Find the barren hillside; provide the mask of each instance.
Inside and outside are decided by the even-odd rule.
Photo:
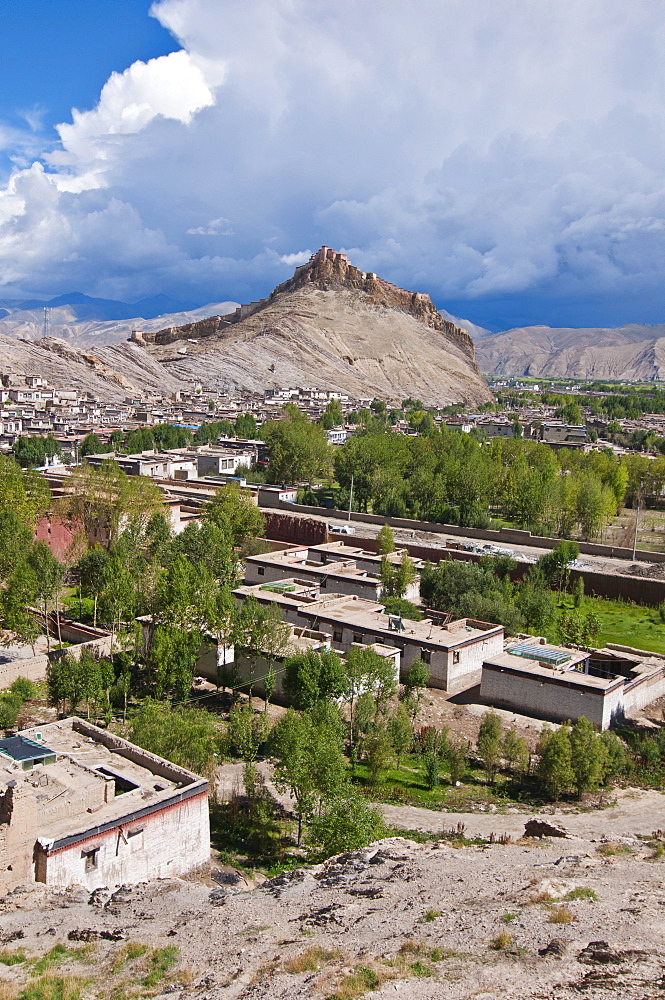
[[[420,845],[399,837],[313,866],[294,869],[252,888],[243,875],[226,868],[186,880],[171,879],[112,890],[20,888],[0,900],[0,938],[3,942],[0,988],[3,997],[28,996],[51,996],[39,975],[63,976],[72,993],[78,985],[86,998],[169,996],[205,1000],[281,1000],[370,997],[382,1000],[397,995],[413,1000],[567,1000],[654,1000],[663,996],[664,978],[662,864],[653,847],[636,838],[629,823],[625,835],[612,842],[552,839],[461,846],[461,837]],[[40,968],[25,959],[50,954]]]
[[[52,338],[29,341],[0,336],[0,372],[21,375],[36,374],[45,376],[54,387],[65,389],[75,388],[82,392],[89,391],[97,398],[110,401],[122,401],[129,395],[141,397],[151,393],[157,395],[183,388],[183,384],[138,346],[130,343],[95,348],[94,352],[71,345],[63,340]]]
[[[514,329],[476,339],[476,356],[480,368],[485,374],[621,379],[635,381],[665,379],[665,325],[650,326],[635,324],[614,329],[596,328],[577,329],[567,328],[558,329],[541,326]]]
[[[442,405],[463,400],[475,404],[490,397],[474,361],[473,344],[468,334],[440,315],[427,295],[407,292],[355,268],[340,254],[320,259],[321,250],[310,263],[297,269],[293,279],[277,287],[270,297],[232,314],[164,330],[147,338],[147,351],[179,379],[203,379],[222,388],[262,389],[268,387],[311,385],[346,392],[354,397],[375,395],[396,402],[409,395],[420,397],[425,403]]]

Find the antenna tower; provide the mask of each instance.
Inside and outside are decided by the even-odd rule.
[[[44,307],[43,333],[43,337],[46,338],[50,336],[50,310],[48,307]]]

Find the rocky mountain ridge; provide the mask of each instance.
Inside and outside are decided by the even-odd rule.
[[[475,405],[491,398],[475,363],[473,341],[467,332],[441,316],[427,294],[405,291],[353,266],[345,255],[324,246],[308,263],[297,268],[292,278],[276,287],[267,298],[240,307],[233,312],[135,337],[137,342],[179,379],[202,379],[225,390],[244,388],[257,390],[288,385],[311,385],[345,392],[355,398],[374,396],[397,402],[407,395],[419,396],[427,405],[441,405],[464,401]]]
[[[665,324],[654,325],[632,324],[617,328],[551,328],[544,326],[517,328],[475,339],[477,363],[486,375],[611,379],[634,381],[665,380]]]

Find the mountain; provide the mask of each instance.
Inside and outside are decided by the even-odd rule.
[[[156,361],[146,355],[143,349],[131,343],[97,347],[94,354],[57,338],[46,338],[36,341],[19,340],[0,335],[0,372],[19,375],[36,374],[44,376],[56,388],[90,391],[96,398],[108,401],[122,401],[128,396],[144,397],[162,395],[184,388],[183,384]]]
[[[189,311],[167,312],[166,305],[175,305],[165,295],[131,305],[107,300],[90,299],[77,293],[50,300],[49,311],[49,335],[85,348],[123,342],[129,338],[133,330],[157,331],[167,324],[175,325],[193,321],[236,308],[237,302],[212,303]],[[40,340],[44,333],[44,303],[32,300],[0,308],[0,334],[9,337],[16,337],[27,340]],[[111,302],[108,310],[104,302]],[[160,305],[164,308],[156,312]]]
[[[95,319],[100,321],[130,319],[137,316],[141,316],[147,319],[171,313],[187,311],[193,306],[175,300],[163,294],[143,299],[134,303],[91,297],[75,291],[62,294],[47,300],[36,299],[22,300],[1,300],[0,306],[5,307],[9,312],[41,310],[45,308],[57,308],[63,306],[74,306],[73,311],[79,319]]]
[[[283,386],[313,386],[345,392],[355,398],[376,396],[396,403],[406,396],[418,397],[430,406],[465,401],[475,405],[491,398],[474,360],[473,341],[467,332],[442,316],[426,294],[406,291],[354,267],[345,255],[324,246],[304,265],[297,268],[292,278],[277,287],[267,298],[220,315],[179,326],[168,327],[142,338],[146,352],[176,377],[189,380],[201,380],[225,390],[241,388],[257,390]]]
[[[665,325],[632,324],[617,328],[554,328],[539,326],[512,329],[504,332],[476,337],[475,342],[477,363],[486,375],[518,375],[583,378],[618,379],[629,381],[648,381],[665,379]]]

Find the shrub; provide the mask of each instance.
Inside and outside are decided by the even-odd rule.
[[[502,930],[490,943],[490,947],[496,951],[509,949],[512,944],[512,936],[508,931]]]
[[[0,695],[0,728],[6,729],[11,728],[16,724],[24,701],[16,694],[8,692]]]
[[[573,913],[566,904],[563,904],[553,908],[548,919],[548,923],[561,924],[568,924],[574,921],[575,918]]]
[[[565,899],[570,900],[589,899],[593,901],[597,901],[598,897],[594,890],[587,887],[577,887],[566,894]]]
[[[28,679],[23,677],[19,677],[14,680],[10,686],[9,691],[13,694],[17,695],[23,702],[30,700],[36,696],[38,689],[37,685]]]

